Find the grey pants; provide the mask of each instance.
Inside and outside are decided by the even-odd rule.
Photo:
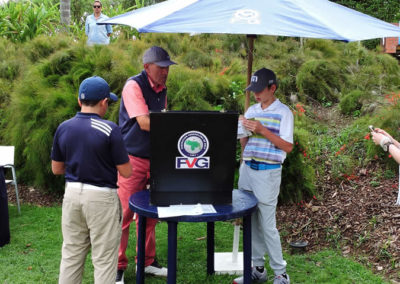
[[[265,262],[264,256],[267,253],[269,257],[269,263],[272,270],[274,270],[275,275],[279,275],[286,272],[286,262],[283,258],[279,232],[276,227],[276,209],[280,187],[282,169],[262,170],[253,170],[243,162],[240,168],[240,174],[238,184],[239,189],[252,191],[259,201],[257,207],[252,216],[252,258],[254,266],[264,266]]]

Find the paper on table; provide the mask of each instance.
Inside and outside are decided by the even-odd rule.
[[[237,139],[238,139],[250,136],[252,135],[252,132],[246,129],[242,124],[240,120],[238,122]]]
[[[190,205],[171,205],[167,207],[157,207],[158,213],[158,217],[161,218],[180,216],[188,215],[192,216],[196,215],[200,215],[208,213],[216,213],[216,211],[212,204],[192,204]]]

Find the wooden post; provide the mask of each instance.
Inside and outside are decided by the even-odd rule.
[[[247,35],[249,45],[248,52],[248,59],[247,78],[247,86],[250,84],[252,72],[253,57],[254,45],[254,40],[256,37],[256,35]],[[246,91],[245,104],[245,110],[246,112],[250,105],[250,91]]]

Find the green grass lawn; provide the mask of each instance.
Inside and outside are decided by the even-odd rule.
[[[61,207],[41,207],[22,205],[21,210],[22,215],[18,215],[16,207],[9,205],[10,219],[11,243],[0,249],[0,283],[8,283],[12,284],[23,283],[57,283],[61,253],[62,236],[61,231]],[[338,252],[331,250],[326,250],[316,253],[297,254],[291,255],[285,252],[285,258],[288,263],[287,270],[293,283],[389,283],[384,280],[353,260],[341,257]],[[178,223],[178,260],[177,283],[231,283],[235,276],[225,275],[206,276],[206,223]],[[216,222],[215,227],[215,252],[227,252],[232,250],[233,226],[228,222]],[[157,252],[159,263],[167,265],[167,225],[164,221],[157,225]],[[134,226],[131,226],[132,237],[128,250],[128,257],[132,260],[125,275],[125,283],[135,283],[134,263],[135,247]],[[86,263],[83,283],[93,283],[93,270],[89,254]],[[165,283],[166,279],[154,277],[146,277],[146,283]],[[274,274],[269,269],[269,275]]]

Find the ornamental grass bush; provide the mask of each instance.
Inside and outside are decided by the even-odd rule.
[[[281,190],[279,198],[280,202],[297,202],[317,195],[316,188],[316,176],[315,171],[316,167],[314,163],[314,157],[310,156],[309,147],[309,141],[314,137],[310,132],[303,128],[295,128],[294,135],[294,145],[292,152],[288,154],[283,166],[282,175]]]
[[[171,110],[186,110],[184,111],[193,110],[211,110],[213,109],[210,103],[209,103],[204,99],[205,95],[205,90],[203,85],[200,79],[190,79],[183,82],[180,85],[179,91],[171,96],[168,104]]]
[[[212,58],[199,49],[195,48],[190,50],[181,58],[184,64],[189,67],[193,69],[202,68],[209,68],[213,66],[213,62]]]
[[[278,88],[277,93],[282,95],[285,99],[285,101],[289,101],[291,96],[296,95],[301,102],[306,102],[306,96],[299,96],[298,89],[296,83],[296,77],[300,68],[306,60],[305,56],[300,52],[295,52],[288,55],[284,60],[280,61],[275,70],[278,78]]]
[[[329,102],[336,103],[339,98],[338,92],[340,92],[345,82],[346,78],[343,72],[335,62],[323,59],[318,59],[314,60],[310,60],[304,63],[299,69],[296,78],[296,85],[301,95],[304,95],[311,99],[322,103]]]
[[[321,57],[327,59],[334,59],[339,57],[343,45],[339,43],[333,43],[333,41],[320,39],[306,39],[304,45],[304,49],[307,50],[307,49],[321,52]]]
[[[11,44],[8,40],[0,38],[0,109],[5,107],[8,105],[10,98],[10,94],[13,88],[13,83],[19,76],[21,72],[23,72],[26,59],[23,56],[23,54],[18,46]]]
[[[120,92],[126,79],[141,69],[138,65],[136,69],[131,65],[127,66],[132,61],[128,53],[122,56],[123,52],[114,50],[119,48],[110,46],[110,48],[102,46],[88,47],[81,42],[70,41],[68,45],[55,51],[47,57],[42,59],[39,63],[31,65],[21,79],[16,81],[9,106],[6,111],[6,121],[3,138],[9,143],[16,146],[16,159],[21,182],[23,182],[54,191],[61,191],[63,187],[63,178],[54,176],[50,169],[50,151],[54,133],[59,123],[73,116],[79,109],[77,102],[77,95],[80,82],[86,77],[97,75],[106,79],[110,84],[112,90]],[[106,117],[114,114],[113,118],[115,122],[118,105],[113,105]]]
[[[119,96],[127,79],[142,70],[142,53],[153,44],[163,46],[178,64],[170,67],[168,83],[168,110],[222,110],[243,112],[247,74],[247,36],[226,35],[142,34],[136,41],[119,38],[107,46],[86,47],[85,38],[64,35],[50,36],[39,36],[24,43],[15,44],[0,38],[0,141],[5,144],[15,145],[18,178],[23,183],[54,192],[63,192],[63,178],[53,176],[50,167],[50,152],[53,136],[58,124],[74,115],[78,110],[77,95],[80,82],[87,77],[95,75],[103,77],[111,86],[111,90]],[[390,124],[385,119],[370,117],[372,110],[392,119],[396,117],[395,105],[382,94],[397,95],[393,92],[399,85],[399,67],[392,58],[369,51],[353,43],[349,44],[331,41],[307,40],[302,48],[299,40],[275,37],[257,37],[254,42],[255,46],[253,71],[263,67],[273,69],[278,76],[279,86],[277,93],[278,98],[294,110],[295,118],[294,150],[288,155],[284,168],[280,202],[299,201],[316,194],[317,172],[335,171],[334,176],[340,178],[374,157],[385,158],[365,137],[368,125],[372,123],[379,127],[387,126],[397,134],[395,127],[397,120]],[[335,107],[338,101],[347,106],[346,100],[354,99],[354,95],[347,96],[355,90],[359,90],[364,94],[354,101],[355,110],[359,111],[356,101],[363,105],[354,124],[344,129],[330,127],[325,119],[314,113],[308,103],[317,104],[322,108],[330,106]],[[118,122],[119,103],[111,104],[106,118]],[[371,107],[375,102],[375,108],[368,112],[366,106]],[[251,94],[251,104],[256,102]]]
[[[66,48],[69,44],[70,38],[61,35],[56,37],[51,37],[44,35],[39,35],[24,45],[23,48],[25,55],[32,63],[35,63],[42,59],[47,57],[53,53],[57,50]]]
[[[339,105],[341,113],[349,115],[356,111],[361,109],[362,105],[361,97],[362,98],[364,94],[361,90],[354,90],[345,95],[341,98],[340,97],[340,101]]]
[[[110,85],[113,92],[120,95],[126,80],[142,70],[141,55],[151,44],[142,44],[122,43],[120,48],[119,43],[106,46],[87,47],[83,41],[75,41],[61,37],[53,39],[56,43],[53,48],[48,48],[42,53],[33,52],[27,53],[25,59],[27,63],[24,67],[27,71],[19,78],[13,77],[15,87],[10,94],[11,99],[7,109],[1,109],[5,123],[1,125],[1,137],[5,142],[16,146],[16,157],[19,179],[23,183],[29,184],[47,190],[59,192],[63,191],[63,178],[54,176],[51,172],[50,163],[50,152],[54,133],[59,123],[73,116],[79,109],[77,102],[77,95],[80,82],[87,77],[95,75],[103,77]],[[170,109],[179,110],[215,110],[213,103],[220,103],[225,110],[233,109],[237,110],[241,108],[230,93],[230,79],[224,75],[215,75],[202,70],[192,70],[182,64],[171,67],[170,76],[168,83],[169,93],[168,105]],[[118,118],[119,103],[111,105],[106,117],[116,122]],[[20,47],[26,51],[30,47],[47,46],[41,37]],[[38,58],[38,62],[30,63],[32,58]]]
[[[393,57],[389,55],[377,53],[356,45],[353,43],[346,48],[344,55],[346,56],[343,60],[347,64],[345,68],[347,72],[347,79],[345,87],[347,93],[356,89],[364,91],[365,94],[371,93],[375,93],[379,96],[388,91],[392,91],[400,86],[400,68],[397,60]],[[372,96],[370,99],[375,100],[378,98]]]

